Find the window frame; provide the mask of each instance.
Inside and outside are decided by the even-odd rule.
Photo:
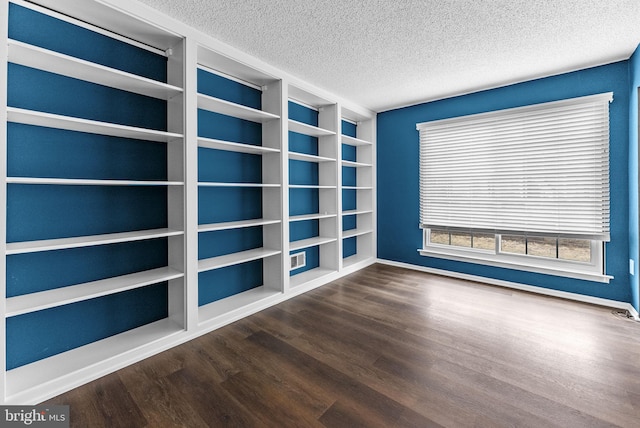
[[[571,278],[606,283],[610,281],[613,277],[604,273],[605,259],[605,249],[604,242],[591,239],[591,262],[583,262],[523,254],[504,253],[500,250],[501,234],[495,233],[495,247],[494,251],[482,249],[440,244],[430,242],[430,234],[431,228],[423,228],[423,246],[417,251],[423,256],[433,257],[456,261],[475,263],[480,263],[484,265]],[[469,228],[468,232],[474,232]]]

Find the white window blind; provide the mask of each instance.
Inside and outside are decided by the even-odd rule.
[[[423,228],[477,229],[500,233],[521,233],[603,240],[609,240],[609,104],[612,100],[612,92],[597,95],[418,124],[420,139],[420,221]]]

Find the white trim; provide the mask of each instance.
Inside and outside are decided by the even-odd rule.
[[[233,76],[224,72],[215,69],[206,65],[204,65],[198,62],[197,68],[205,72],[216,75],[243,85],[257,90],[261,92],[263,91],[263,87],[253,83]]]
[[[421,256],[431,257],[497,267],[564,277],[606,283],[615,277],[599,272],[603,257],[593,255],[593,245],[592,248],[592,256],[598,259],[592,263],[584,263],[525,255],[514,255],[506,253],[494,253],[489,251],[443,246],[435,244],[428,244],[417,250]],[[425,235],[424,240],[428,240]]]
[[[429,126],[445,124],[448,125],[462,122],[466,124],[470,121],[482,121],[496,117],[500,118],[506,115],[516,115],[522,113],[536,112],[544,109],[561,107],[578,105],[586,103],[601,102],[613,102],[613,92],[607,92],[591,95],[564,99],[556,101],[539,103],[525,106],[496,110],[480,113],[423,122],[416,124],[416,130],[422,130]]]
[[[29,0],[10,0],[11,3],[36,11],[77,26],[94,32],[120,41],[165,57],[169,56],[165,51],[150,45],[143,43],[131,38],[108,30],[89,23],[40,5],[29,2]]]
[[[477,282],[492,285],[525,291],[555,297],[612,308],[628,310],[636,320],[640,319],[639,313],[635,309],[630,303],[568,292],[552,289],[507,281],[486,277],[427,267],[400,262],[392,261],[378,258],[375,262],[387,265],[438,275]]]
[[[298,105],[314,111],[319,112],[319,108],[310,104],[304,102],[296,99],[294,98],[289,97],[288,100],[288,101]]]

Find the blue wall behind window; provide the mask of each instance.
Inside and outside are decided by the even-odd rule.
[[[606,65],[452,98],[412,106],[381,113],[377,117],[378,256],[383,259],[559,290],[626,302],[631,302],[628,271],[629,239],[629,66],[627,60]],[[419,228],[419,143],[416,123],[589,95],[610,91],[614,92],[614,101],[610,106],[611,216],[611,242],[606,245],[606,273],[615,277],[609,284],[585,281],[420,256],[417,249],[422,247],[422,234]]]

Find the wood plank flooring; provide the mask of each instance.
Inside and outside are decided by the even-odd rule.
[[[52,399],[48,403],[70,405],[72,427],[426,427],[640,427],[640,323],[614,315],[609,309],[376,264],[370,267]]]

